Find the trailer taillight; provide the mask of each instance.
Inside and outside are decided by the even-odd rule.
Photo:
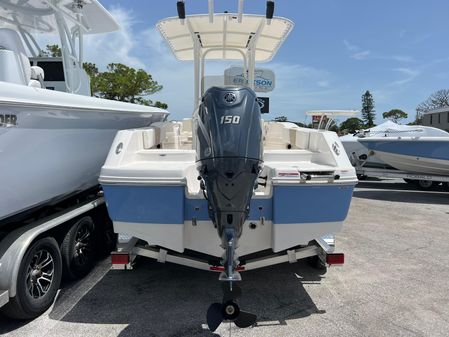
[[[111,255],[111,261],[113,265],[125,265],[129,263],[129,255],[128,253],[112,252]]]
[[[340,265],[344,264],[344,253],[331,253],[326,255],[326,263],[329,265]]]

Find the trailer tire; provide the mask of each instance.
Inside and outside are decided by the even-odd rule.
[[[15,295],[2,310],[5,315],[11,318],[24,320],[35,318],[47,310],[53,302],[61,283],[62,265],[60,250],[56,240],[50,237],[45,237],[35,242],[26,252],[20,264],[17,280],[17,291]]]
[[[88,274],[94,265],[96,255],[95,236],[95,228],[93,220],[90,216],[85,216],[74,223],[66,234],[61,245],[61,251],[63,267],[63,278],[69,280],[76,280],[81,278]]]
[[[420,189],[425,190],[430,190],[436,186],[435,182],[428,180],[418,180],[417,183],[417,185]]]

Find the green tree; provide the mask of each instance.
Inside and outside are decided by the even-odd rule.
[[[159,101],[153,102],[145,97],[161,90],[162,86],[158,84],[158,82],[153,80],[150,74],[141,69],[135,69],[119,63],[112,63],[107,66],[107,71],[100,73],[98,68],[94,63],[86,62],[82,66],[90,78],[91,95],[107,99],[116,100],[167,109],[169,105]],[[46,51],[41,51],[41,55],[53,57],[62,57],[61,48],[56,44],[46,46]]]
[[[336,122],[333,119],[330,123],[329,127],[328,125],[328,130],[338,133],[340,132],[340,129]]]
[[[84,64],[83,62],[83,67],[86,72],[90,78],[90,87],[92,95],[94,95],[94,91],[96,90],[97,82],[97,77],[99,73],[98,69],[94,63],[85,62]]]
[[[84,63],[83,67],[90,77],[91,81],[91,91],[93,96],[102,98],[158,107],[166,109],[168,107],[165,103],[157,101],[153,103],[147,96],[160,91],[163,87],[153,80],[150,74],[141,69],[135,69],[119,63],[112,63],[107,66],[107,71],[100,72],[94,63]]]
[[[374,100],[371,93],[367,90],[362,96],[362,108],[361,112],[362,116],[362,120],[365,122],[365,126],[368,127],[372,127],[375,125],[374,122],[375,117]]]
[[[356,131],[364,128],[364,123],[361,119],[356,117],[352,117],[347,119],[340,124],[340,129],[342,132],[355,133]]]
[[[422,125],[422,117],[418,119],[416,119],[413,121],[406,124],[408,125]]]
[[[46,48],[47,51],[45,52],[48,56],[53,57],[61,57],[62,55],[61,49],[58,44],[54,44],[52,45],[47,45]]]
[[[395,122],[396,123],[398,123],[398,121],[404,119],[408,117],[408,114],[405,112],[399,109],[393,109],[391,110],[382,114],[382,115],[384,119],[389,119]]]
[[[165,103],[159,101],[155,101],[157,102],[154,102],[153,106],[158,107],[156,108],[167,109],[168,107],[169,106]]]
[[[285,116],[278,116],[280,117],[275,117],[274,121],[275,120],[277,122],[287,122],[288,118]]]
[[[84,64],[83,62],[83,67],[86,72],[91,78],[91,79],[96,77],[97,76],[99,72],[97,66],[93,63],[85,62]]]

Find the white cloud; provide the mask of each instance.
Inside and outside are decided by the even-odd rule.
[[[330,86],[330,81],[326,80],[321,80],[317,81],[318,86],[321,87],[326,88]]]
[[[133,55],[133,51],[139,47],[133,33],[132,28],[134,21],[132,12],[119,7],[112,7],[109,11],[123,29],[112,33],[94,35],[90,36],[86,34],[85,39],[85,54],[84,59],[88,62],[96,63],[100,69],[104,69],[110,62],[121,63],[138,68],[144,68],[146,64],[137,57]]]
[[[358,60],[376,59],[391,60],[399,62],[414,62],[414,59],[412,57],[403,55],[382,55],[376,52],[372,52],[369,50],[365,50],[361,47],[355,44],[351,44],[348,40],[344,39],[343,43],[349,53],[349,57]]]
[[[412,81],[413,80],[418,76],[420,75],[420,71],[415,69],[405,68],[397,68],[393,70],[397,72],[398,72],[405,76],[405,77],[399,80],[397,80],[391,83],[391,85],[402,85]]]
[[[343,42],[346,48],[349,53],[351,58],[358,60],[363,60],[368,58],[371,53],[369,50],[362,50],[362,48],[354,44],[351,44],[348,40],[344,39]]]
[[[389,59],[394,60],[400,62],[415,62],[415,61],[412,57],[408,56],[394,55],[395,56],[384,57],[385,59]]]
[[[432,33],[423,33],[419,35],[413,40],[414,45],[415,44],[419,44],[428,40],[435,34]]]
[[[360,47],[357,46],[350,43],[350,42],[345,39],[344,38],[343,42],[346,47],[348,51],[352,52],[356,52],[360,51]]]
[[[369,50],[365,50],[367,51],[363,51],[355,53],[351,55],[351,58],[358,60],[363,60],[368,59],[371,53]]]

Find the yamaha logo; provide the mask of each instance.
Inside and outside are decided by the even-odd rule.
[[[231,104],[235,102],[236,100],[236,95],[232,92],[227,92],[224,96],[224,98],[225,102]]]

